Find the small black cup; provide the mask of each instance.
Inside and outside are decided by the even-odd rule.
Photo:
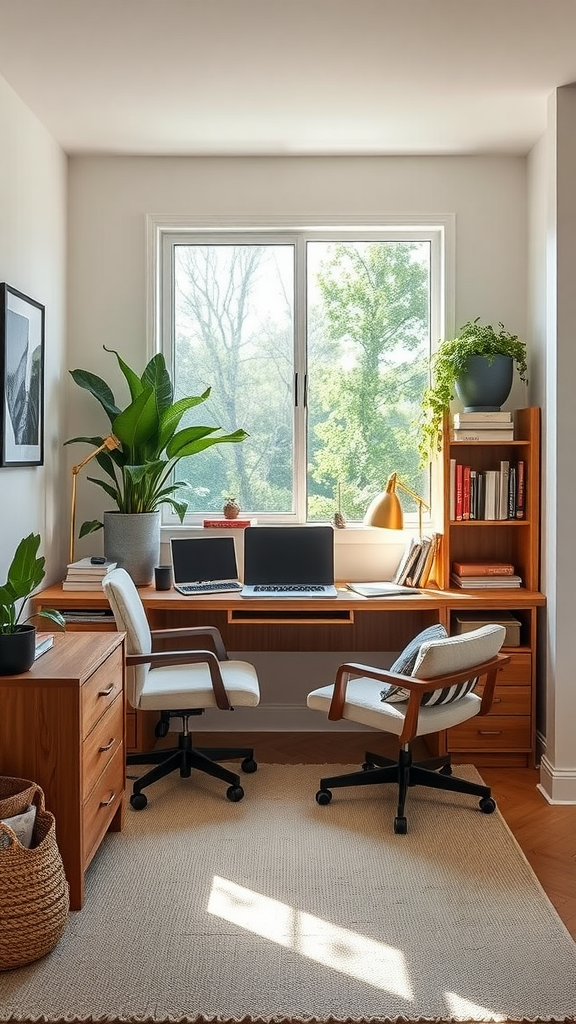
[[[172,569],[171,565],[161,565],[154,568],[155,585],[155,589],[159,591],[166,591],[171,589],[172,585]]]

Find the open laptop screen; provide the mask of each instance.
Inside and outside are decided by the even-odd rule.
[[[290,584],[330,585],[334,584],[334,534],[331,526],[295,526],[277,527],[256,526],[247,528],[244,533],[244,582],[249,585]]]
[[[174,582],[177,589],[183,585],[223,581],[237,581],[238,576],[234,541],[233,537],[211,537],[205,538],[172,538],[170,542],[174,575]]]

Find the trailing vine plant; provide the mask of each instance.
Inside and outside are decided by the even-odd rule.
[[[431,383],[423,392],[421,415],[418,427],[420,463],[422,467],[442,448],[442,430],[444,414],[449,411],[451,401],[456,397],[455,384],[466,372],[468,358],[472,356],[485,356],[490,364],[498,354],[512,357],[520,378],[527,384],[526,345],[517,336],[508,332],[500,321],[497,331],[490,325],[481,325],[477,318],[464,324],[456,338],[442,341],[431,359]]]

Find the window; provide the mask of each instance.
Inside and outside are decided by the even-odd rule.
[[[200,394],[209,386],[210,398],[187,414],[185,423],[218,425],[227,433],[241,426],[250,436],[241,444],[219,445],[179,465],[179,478],[187,481],[190,522],[221,511],[226,496],[237,497],[244,514],[258,517],[259,522],[329,522],[338,508],[349,523],[360,522],[369,503],[394,469],[409,486],[429,499],[429,472],[419,468],[416,429],[422,391],[428,380],[431,345],[442,334],[444,229],[441,224],[422,228],[369,228],[318,230],[230,230],[162,228],[156,232],[159,344],[172,368],[176,394]],[[415,512],[408,501],[407,515]]]

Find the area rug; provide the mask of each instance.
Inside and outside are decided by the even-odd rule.
[[[320,776],[351,770],[352,766],[261,765],[256,774],[244,776],[245,799],[235,804],[227,800],[221,783],[198,774],[185,781],[176,774],[150,787],[148,808],[136,813],[128,805],[124,832],[107,835],[87,874],[87,899],[82,911],[70,914],[68,927],[56,948],[40,962],[0,974],[0,1020],[241,1021],[576,1021],[576,947],[499,813],[482,815],[475,798],[412,788],[407,799],[408,835],[394,835],[395,794],[393,786],[336,790],[330,806],[318,806],[314,799]],[[457,773],[478,781],[476,770],[468,766]]]

